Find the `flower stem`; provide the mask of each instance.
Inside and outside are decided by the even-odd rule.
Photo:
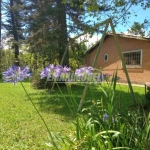
[[[44,119],[36,107],[28,93],[25,88],[22,82],[20,80],[21,85],[23,88],[26,94],[33,106],[39,116],[43,122],[48,132],[50,137],[51,137],[53,144],[56,148],[58,150],[59,150],[56,144],[53,139],[53,137]]]

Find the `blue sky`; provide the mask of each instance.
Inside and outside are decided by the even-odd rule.
[[[143,10],[143,8],[139,6],[134,6],[130,9],[136,12],[135,13],[135,14],[132,14],[128,21],[128,22],[130,22],[125,25],[118,25],[116,29],[117,32],[125,32],[132,26],[134,22],[141,22],[141,23],[145,20],[143,19],[147,19],[150,20],[150,8],[149,8],[145,10]],[[137,16],[134,15],[136,14]]]
[[[115,31],[118,32],[122,32],[126,34],[127,34],[127,30],[131,28],[131,27],[134,23],[135,22],[143,23],[145,19],[149,20],[150,22],[150,8],[149,8],[145,10],[142,10],[144,9],[140,6],[132,6],[130,10],[134,12],[135,13],[132,13],[128,21],[128,23],[123,25],[119,24],[118,24],[116,28],[115,26]],[[86,43],[87,47],[90,47],[91,45],[96,43],[96,41],[98,41],[100,39],[101,35],[95,35],[91,38],[90,39],[89,35],[85,35],[89,38],[87,38],[89,42]],[[85,37],[84,35],[81,39],[83,40]],[[110,27],[109,30],[111,31]],[[149,30],[150,32],[150,27]]]

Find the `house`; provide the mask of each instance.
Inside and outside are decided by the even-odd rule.
[[[131,82],[132,83],[143,84],[146,82],[150,82],[150,39],[133,35],[117,34],[117,38],[118,38],[122,53],[123,54],[126,66]],[[106,36],[101,50],[95,67],[98,68],[102,68],[103,72],[104,73],[108,73],[113,74],[117,67],[118,69],[118,76],[121,77],[121,81],[123,82],[127,82],[123,67],[122,68],[122,63],[120,59],[116,44],[114,38],[113,34],[109,33]],[[100,41],[99,41],[87,51],[85,59],[85,63],[87,66],[91,66],[93,62],[95,55],[99,45]]]

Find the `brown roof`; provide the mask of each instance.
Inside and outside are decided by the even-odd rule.
[[[116,33],[116,35],[122,37],[127,38],[131,38],[141,40],[146,40],[150,42],[150,37],[143,37],[136,35],[127,34],[121,33]],[[97,47],[98,47],[98,46],[100,42],[100,40],[96,42],[90,49],[86,51],[86,53],[90,53],[91,52]],[[113,33],[109,32],[108,32],[105,37],[104,42],[109,36],[113,36]]]

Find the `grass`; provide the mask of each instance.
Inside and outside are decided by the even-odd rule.
[[[10,149],[18,150],[22,149],[27,150],[35,150],[48,149],[45,144],[48,140],[48,134],[45,127],[43,123],[40,119],[27,97],[20,83],[14,86],[13,84],[9,83],[2,83],[1,81],[0,86],[0,142],[0,148],[5,150]],[[36,105],[47,124],[50,130],[54,132],[60,132],[63,134],[67,134],[74,130],[73,124],[71,123],[74,119],[70,114],[64,99],[56,87],[52,93],[48,90],[36,90],[31,87],[29,82],[23,82],[24,85],[31,98]],[[126,111],[134,109],[130,106],[132,106],[133,102],[130,95],[128,86],[122,85],[117,85],[116,93],[115,98],[115,106],[120,108]],[[93,99],[99,99],[104,96],[104,95],[98,86],[93,86],[93,85],[89,87],[87,93],[86,100]],[[76,86],[78,85],[74,85],[70,88],[72,88],[73,94],[78,103],[81,97],[82,92],[84,88],[84,85]],[[139,104],[144,102],[144,87],[134,87],[135,95]],[[62,91],[66,98],[66,100],[70,102],[71,96],[67,91],[65,86],[61,87]],[[107,86],[104,84],[104,89]]]
[[[48,134],[42,122],[24,92],[19,82],[15,87],[13,84],[5,83],[0,83],[0,137],[0,149],[16,149],[14,150],[26,149],[37,150],[46,149],[45,144],[45,142],[48,142]],[[41,114],[44,118],[50,130],[56,132],[68,133],[73,128],[71,123],[70,122],[70,116],[66,117],[68,116],[61,115],[61,112],[56,114],[54,111],[48,110],[50,111],[42,111]],[[43,90],[35,90],[31,88],[29,83],[24,83],[25,86],[28,92],[33,99],[34,103],[38,103],[38,98],[45,96],[48,94]],[[57,104],[55,106],[57,109]]]

